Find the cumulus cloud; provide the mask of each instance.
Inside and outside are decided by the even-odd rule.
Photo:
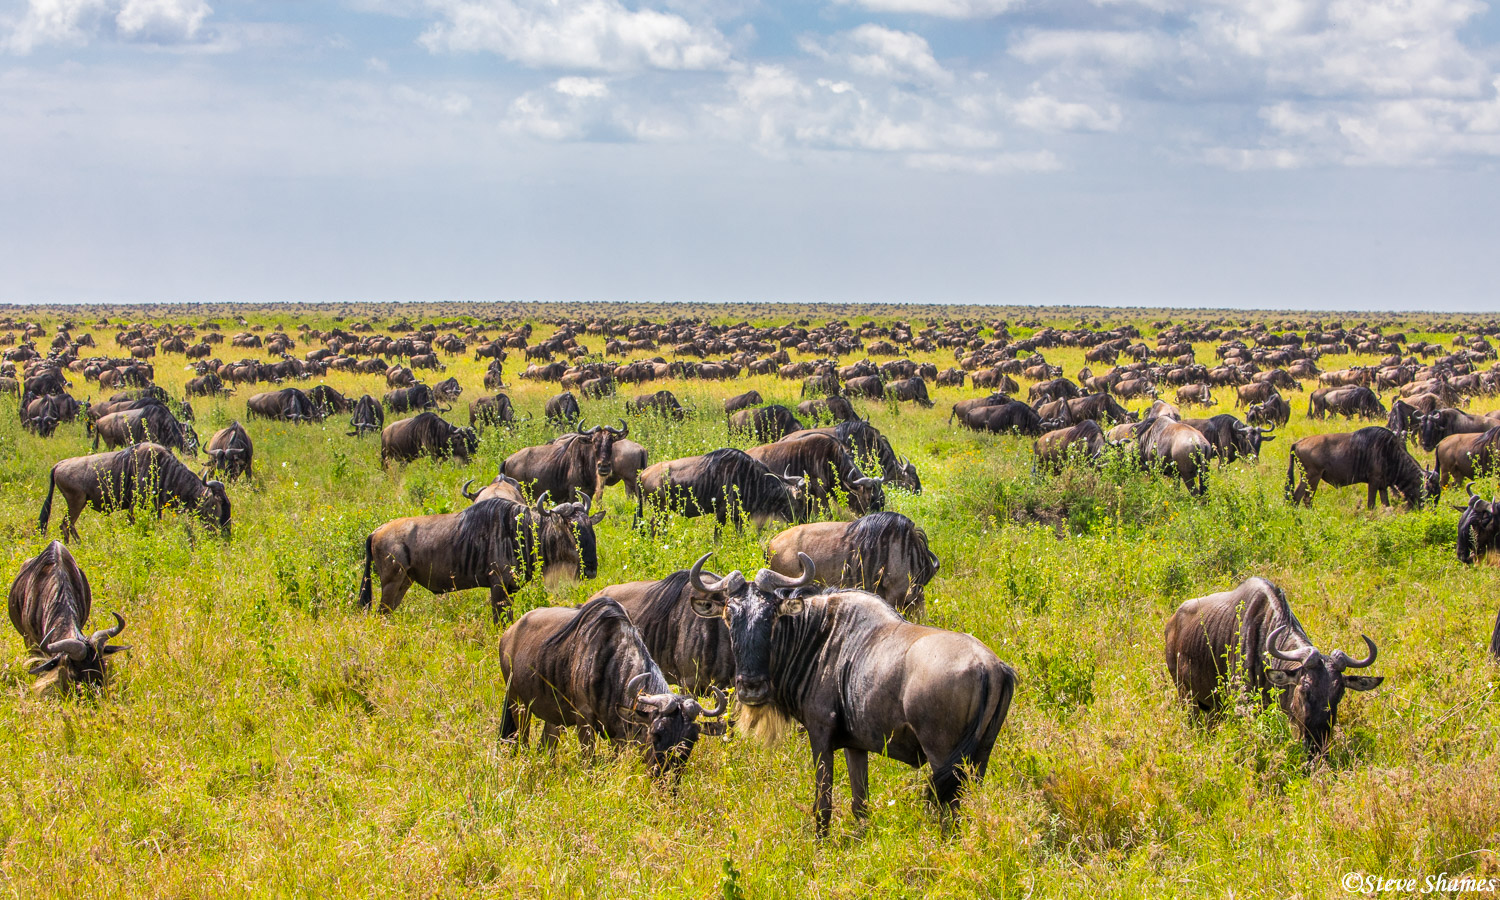
[[[1112,102],[1099,107],[1081,102],[1064,101],[1049,95],[1039,93],[1009,104],[1009,110],[1012,116],[1020,125],[1040,131],[1053,132],[1106,132],[1118,130],[1123,117],[1120,107]]]
[[[940,83],[950,82],[954,76],[937,62],[926,39],[915,33],[895,30],[872,24],[866,24],[852,30],[835,35],[825,42],[807,35],[799,42],[804,50],[826,60],[837,62],[857,74],[896,81]]]
[[[163,44],[190,42],[200,37],[203,23],[213,11],[204,0],[29,0],[25,12],[4,41],[4,46],[15,53],[24,54],[44,45],[83,46],[96,37],[106,36],[126,41]]]
[[[728,40],[712,25],[694,24],[680,15],[649,9],[630,9],[615,0],[431,0],[430,6],[440,19],[421,36],[421,44],[435,52],[492,52],[529,67],[614,71],[646,69],[681,70],[706,70],[722,68],[731,60]]]
[[[1019,0],[836,0],[842,4],[856,4],[873,12],[918,14],[953,19],[970,19],[996,17],[1021,4]]]

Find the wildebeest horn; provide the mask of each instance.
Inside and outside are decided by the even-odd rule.
[[[550,491],[542,491],[540,495],[537,498],[535,507],[538,514],[545,514],[545,506],[550,497]]]
[[[622,427],[618,429],[607,427],[604,429],[610,432],[618,438],[624,438],[628,433],[628,424],[623,418],[619,420]]]
[[[472,502],[478,497],[478,492],[470,493],[469,488],[473,479],[468,479],[461,488],[461,495]]]
[[[807,554],[799,552],[798,556],[801,567],[801,573],[796,579],[786,576],[769,569],[761,569],[757,574],[755,580],[756,587],[762,591],[768,593],[780,589],[795,589],[807,586],[813,581],[816,569],[814,562]]]
[[[1267,640],[1267,649],[1273,657],[1280,660],[1302,664],[1313,651],[1312,647],[1305,648],[1297,654],[1286,653],[1278,648],[1279,637],[1284,632],[1289,630],[1290,625],[1284,625],[1272,631]]]
[[[1368,649],[1368,656],[1362,660],[1354,660],[1350,658],[1342,651],[1337,651],[1334,655],[1334,664],[1336,669],[1351,668],[1364,668],[1373,664],[1377,657],[1377,648],[1374,642],[1362,633],[1361,637]]]
[[[98,647],[122,633],[125,628],[125,620],[117,611],[111,611],[116,621],[116,626],[99,630],[95,632],[89,637],[88,642]]]
[[[711,686],[710,690],[716,700],[716,706],[712,709],[702,709],[700,715],[705,718],[716,718],[723,715],[727,710],[727,698],[724,692],[716,686]]]
[[[82,661],[87,656],[88,645],[84,642],[75,638],[68,638],[52,642],[44,647],[45,651],[53,654],[64,655],[74,662]]]
[[[1474,498],[1478,498],[1478,495],[1474,491],[1474,482],[1471,481],[1466,483],[1465,487],[1469,497]]]
[[[736,593],[745,583],[743,576],[737,569],[711,583],[705,582],[703,578],[703,564],[714,554],[710,552],[702,556],[694,563],[689,572],[689,583],[694,589],[706,594],[711,594],[723,591],[730,593]]]
[[[633,701],[638,697],[640,693],[636,688],[637,683],[650,680],[651,673],[649,671],[640,673],[633,677],[628,681],[624,692],[629,699]]]
[[[577,423],[577,434],[584,434],[584,420],[580,417]]]
[[[580,488],[575,487],[575,493],[580,499],[583,509],[583,513],[586,517],[590,513],[592,500],[590,496]]]

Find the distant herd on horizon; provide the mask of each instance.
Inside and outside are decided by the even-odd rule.
[[[23,427],[44,439],[81,418],[98,452],[52,464],[37,524],[47,533],[55,494],[66,503],[62,540],[76,542],[83,509],[155,513],[173,507],[228,542],[234,521],[230,483],[255,476],[255,422],[315,423],[347,414],[351,442],[379,432],[379,463],[470,458],[482,431],[521,420],[502,379],[507,358],[524,357],[523,380],[558,384],[537,414],[561,432],[553,441],[512,452],[461,512],[393,519],[366,537],[359,604],[391,613],[414,583],[436,593],[488,588],[494,622],[510,620],[510,597],[528,580],[597,577],[603,490],[619,483],[636,504],[635,528],[655,529],[665,516],[714,516],[715,530],[777,520],[792,525],[768,541],[767,566],[752,576],[706,572],[712,550],[664,578],[603,587],[579,608],[535,608],[508,625],[498,643],[506,682],[501,738],[524,744],[534,715],[549,746],[572,727],[586,749],[597,737],[640,748],[653,775],[675,778],[701,735],[726,733],[732,688],[736,728],[769,737],[799,725],[814,752],[817,829],[829,830],[834,751],[845,751],[856,817],[866,815],[868,753],[930,767],[930,795],[947,825],[968,781],[982,778],[1016,690],[1015,672],[974,636],[925,625],[925,588],[942,565],[917,522],[885,509],[888,491],[922,492],[917,466],[858,411],[857,402],[933,404],[928,386],[993,391],[954,402],[948,422],[973,431],[1030,436],[1038,476],[1121,457],[1204,495],[1213,461],[1253,460],[1294,414],[1288,393],[1313,380],[1306,417],[1387,420],[1352,432],[1312,434],[1291,444],[1286,499],[1309,505],[1319,485],[1366,485],[1369,508],[1395,488],[1409,509],[1433,501],[1454,481],[1465,485],[1455,549],[1464,564],[1500,551],[1500,503],[1472,490],[1500,454],[1500,411],[1468,412],[1472,399],[1500,395],[1499,322],[1469,325],[1448,347],[1367,326],[1161,324],[1153,347],[1135,326],[1042,328],[1014,338],[1005,322],[724,325],[682,315],[667,322],[551,319],[544,339],[528,324],[436,322],[268,332],[243,320],[227,345],[257,355],[222,362],[220,324],[37,324],[2,318],[0,392],[17,398]],[[1310,761],[1327,752],[1344,692],[1376,689],[1377,643],[1364,635],[1362,657],[1317,648],[1277,584],[1254,576],[1232,590],[1186,601],[1165,623],[1165,665],[1184,699],[1206,711],[1232,704],[1236,691],[1282,708],[1303,739]],[[52,541],[17,573],[9,595],[10,618],[31,652],[40,691],[102,685],[126,621],[86,634],[92,599],[88,580],[63,542]],[[630,421],[587,426],[590,403],[656,380],[730,382],[748,373],[797,381],[804,400],[794,408],[767,403],[755,389],[722,398],[728,428],[757,444],[652,463],[650,449],[630,439]],[[454,376],[427,386],[417,373],[444,371],[444,358],[469,353],[489,363],[465,427],[442,418],[465,390]],[[199,445],[192,398],[233,396],[238,385],[272,385],[246,399],[244,415]],[[662,388],[624,401],[629,418],[700,416]],[[332,370],[383,379],[382,396],[348,397],[328,385],[293,387]],[[174,354],[196,370],[180,400],[156,382],[153,357]],[[1215,405],[1214,391],[1232,391],[1245,416],[1183,417],[1182,408]],[[1087,366],[1070,379],[1045,354],[1058,347],[1083,348]],[[1377,364],[1326,369],[1330,359],[1352,353],[1381,356]],[[76,378],[114,393],[87,403],[70,394]],[[953,354],[946,371],[911,355]],[[117,349],[105,355],[92,334],[109,332]],[[1427,468],[1407,448],[1414,442],[1435,461]],[[1500,659],[1500,618],[1490,648]],[[1197,359],[1211,345],[1214,365]]]

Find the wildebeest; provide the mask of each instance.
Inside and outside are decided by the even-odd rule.
[[[1040,436],[1045,430],[1041,418],[1032,407],[1017,400],[994,405],[978,405],[958,415],[960,425],[973,430],[995,433],[1012,432],[1032,437]]]
[[[929,399],[926,383],[921,377],[912,377],[887,383],[884,389],[885,397],[901,402],[915,402],[924,407],[931,408],[935,404]]]
[[[350,422],[352,430],[348,432],[348,436],[362,436],[366,433],[384,428],[384,410],[382,405],[369,394],[364,394],[355,405]]]
[[[200,441],[192,426],[181,423],[162,405],[152,405],[141,409],[110,413],[95,422],[93,448],[97,450],[102,440],[106,447],[111,449],[132,444],[153,442],[189,455],[196,454]]]
[[[515,415],[513,403],[505,393],[498,393],[492,396],[477,398],[469,403],[470,426],[477,431],[488,425],[503,424],[507,425],[515,422]]]
[[[453,458],[466,463],[480,442],[474,428],[453,426],[434,412],[424,412],[413,417],[395,422],[383,429],[381,435],[381,463],[384,467],[390,459],[408,463],[425,455],[437,460]]]
[[[655,510],[674,510],[689,518],[712,514],[720,527],[732,520],[738,530],[747,517],[758,526],[771,517],[791,522],[796,520],[797,496],[794,492],[802,482],[799,477],[783,477],[739,449],[725,448],[704,455],[664,461],[649,466],[638,476],[637,519],[646,519],[648,504]]]
[[[990,406],[996,406],[1019,402],[1003,393],[996,392],[985,397],[965,399],[953,404],[948,421],[950,426],[956,417],[962,422],[966,414],[975,409]]]
[[[499,497],[525,506],[530,503],[520,482],[504,473],[504,463],[502,462],[500,470],[495,479],[477,492],[470,492],[469,487],[472,483],[472,479],[467,480],[460,490],[461,494],[472,503]],[[587,512],[590,503],[586,494],[578,492]]]
[[[592,599],[579,608],[549,607],[529,611],[507,629],[500,641],[501,668],[507,683],[499,738],[525,744],[533,714],[544,722],[543,741],[551,746],[562,728],[575,726],[585,752],[591,752],[596,734],[613,742],[618,749],[632,743],[641,746],[649,773],[654,776],[675,775],[688,760],[700,733],[723,734],[727,725],[720,719],[728,708],[724,692],[713,687],[717,705],[705,710],[691,697],[674,694],[630,617],[617,601],[605,596]]]
[[[151,510],[159,517],[165,507],[182,508],[228,540],[230,534],[231,506],[223,483],[197,477],[164,446],[145,442],[121,450],[61,460],[50,469],[47,495],[40,512],[38,530],[45,534],[50,515],[54,490],[59,490],[68,506],[67,519],[63,526],[63,538],[79,539],[76,521],[86,505],[105,514],[123,508],[132,523],[137,505]]]
[[[455,377],[450,377],[433,385],[433,394],[439,399],[450,403],[457,400],[464,390]]]
[[[204,451],[209,459],[205,473],[221,472],[231,481],[242,475],[253,479],[253,444],[247,432],[237,420],[228,426],[216,432],[211,438]]]
[[[1257,460],[1262,443],[1275,440],[1269,429],[1258,426],[1253,427],[1241,421],[1231,414],[1225,413],[1206,419],[1188,419],[1182,421],[1202,433],[1212,446],[1216,455],[1221,462],[1231,462],[1241,457]]]
[[[850,509],[858,515],[883,509],[886,501],[881,478],[865,476],[856,465],[847,447],[832,435],[816,434],[801,440],[778,442],[748,449],[747,454],[764,464],[770,471],[783,475],[800,475],[806,479],[800,494],[802,507],[799,511],[802,518],[811,518],[820,506],[825,509],[831,504],[835,489],[845,494]]]
[[[1238,386],[1235,406],[1249,406],[1266,402],[1272,398],[1280,396],[1276,386],[1267,380]]]
[[[908,623],[881,598],[859,590],[834,590],[805,597],[797,593],[815,579],[815,563],[801,556],[801,574],[794,579],[764,568],[749,582],[736,570],[710,584],[701,576],[706,555],[690,569],[695,613],[726,620],[737,665],[736,694],[751,732],[767,735],[794,721],[805,726],[815,763],[815,821],[820,836],[828,832],[832,804],[833,752],[843,748],[850,775],[853,814],[866,816],[868,753],[878,753],[915,767],[931,763],[930,792],[943,814],[955,812],[966,780],[984,778],[991,750],[1009,708],[1015,685],[1015,673],[973,636]]]
[[[322,411],[325,417],[332,414],[342,414],[348,412],[350,408],[350,400],[338,391],[325,384],[319,384],[310,389],[307,393],[309,400]]]
[[[571,392],[567,391],[548,399],[544,406],[544,416],[550,422],[556,424],[570,424],[578,421],[581,417],[581,412],[576,398]]]
[[[227,395],[233,392],[226,388],[222,378],[215,372],[209,372],[205,374],[189,379],[185,384],[185,395],[190,396],[213,396],[222,394]]]
[[[1435,452],[1435,463],[1439,476],[1439,487],[1446,487],[1451,480],[1468,481],[1488,473],[1500,458],[1500,424],[1482,433],[1463,433],[1450,435],[1439,443]]]
[[[1436,449],[1441,441],[1452,435],[1482,433],[1500,425],[1500,420],[1486,416],[1472,415],[1451,407],[1426,414],[1422,414],[1417,417],[1420,428],[1420,445],[1422,449],[1430,452]]]
[[[1264,402],[1250,406],[1246,413],[1246,419],[1249,424],[1277,427],[1285,426],[1290,419],[1291,411],[1291,405],[1285,398],[1277,394]]]
[[[789,577],[800,572],[803,553],[814,561],[814,583],[824,586],[861,589],[880,597],[905,616],[919,621],[925,614],[925,587],[939,570],[939,559],[931,550],[925,532],[906,516],[892,512],[874,512],[851,522],[822,522],[794,526],[773,537],[766,547],[767,567]]]
[[[757,390],[751,390],[725,399],[724,404],[726,413],[731,413],[751,407],[760,405],[765,401]]]
[[[800,430],[784,437],[783,441],[802,440],[818,434],[832,435],[847,447],[857,463],[878,465],[884,485],[903,488],[915,494],[921,494],[922,488],[918,471],[912,461],[899,459],[888,439],[867,420],[855,419],[830,426]]]
[[[611,473],[603,483],[605,487],[623,483],[627,497],[633,498],[637,495],[639,474],[648,466],[648,452],[645,447],[633,441],[621,439],[613,441]]]
[[[1081,392],[1077,384],[1065,377],[1056,377],[1033,385],[1028,392],[1028,402],[1034,405],[1061,399],[1072,399],[1080,396]]]
[[[1466,505],[1454,507],[1462,512],[1458,525],[1457,540],[1457,557],[1460,562],[1470,564],[1489,553],[1500,551],[1500,502],[1500,498],[1493,498],[1487,502],[1474,492],[1472,483],[1467,483],[1466,488],[1469,498]],[[1491,645],[1496,654],[1500,656],[1500,645]]]
[[[1282,590],[1266,578],[1249,578],[1235,589],[1189,600],[1181,605],[1165,626],[1165,661],[1182,697],[1209,711],[1220,706],[1227,700],[1220,688],[1240,691],[1267,706],[1272,702],[1272,691],[1279,691],[1279,704],[1297,728],[1310,756],[1325,752],[1337,719],[1337,710],[1345,690],[1368,691],[1380,685],[1384,678],[1347,674],[1345,670],[1369,667],[1378,654],[1374,642],[1363,636],[1369,655],[1356,661],[1337,649],[1325,658],[1315,647],[1291,609]]]
[[[1372,390],[1367,387],[1356,385],[1320,388],[1313,391],[1309,396],[1309,408],[1307,414],[1309,418],[1323,419],[1331,412],[1347,418],[1359,417],[1366,418],[1375,418],[1386,414],[1386,409]]]
[[[1034,460],[1038,470],[1055,472],[1060,471],[1068,461],[1071,453],[1091,463],[1097,461],[1103,453],[1108,441],[1098,421],[1087,419],[1075,425],[1050,431],[1037,438],[1033,443]]]
[[[1206,480],[1208,461],[1214,454],[1214,448],[1201,432],[1170,416],[1159,416],[1139,424],[1137,443],[1143,465],[1149,469],[1162,469],[1178,478],[1193,494],[1202,495],[1208,489]]]
[[[383,403],[394,412],[421,411],[449,411],[439,404],[437,397],[428,385],[418,383],[413,385],[398,388],[388,391],[383,398]]]
[[[727,626],[723,620],[700,617],[693,610],[692,602],[708,599],[698,594],[690,582],[688,569],[681,569],[659,580],[630,582],[608,586],[596,592],[590,599],[608,596],[620,603],[640,632],[652,656],[658,663],[668,681],[697,694],[707,693],[714,686],[727,688],[733,685],[735,663]],[[712,573],[705,573],[705,578],[716,579]]]
[[[663,389],[651,394],[639,395],[626,402],[626,412],[638,415],[652,414],[681,420],[686,416],[686,410],[670,390]]]
[[[803,425],[787,407],[780,405],[740,410],[729,415],[728,427],[731,432],[750,432],[758,443],[767,443],[778,440],[790,433],[802,430]]]
[[[1184,385],[1178,389],[1176,396],[1177,403],[1183,406],[1194,405],[1212,406],[1216,403],[1211,394],[1210,385],[1197,383]]]
[[[798,415],[811,419],[829,419],[836,422],[857,420],[859,417],[853,406],[846,398],[839,396],[810,399],[799,403],[796,411]]]
[[[597,571],[597,551],[594,527],[606,513],[589,514],[584,503],[564,503],[548,507],[542,497],[534,508],[499,498],[478,501],[460,512],[399,518],[379,527],[367,537],[359,603],[368,609],[372,602],[372,567],[380,583],[380,612],[392,612],[398,607],[413,582],[435,593],[488,587],[493,620],[498,622],[510,607],[510,595],[535,576],[538,565],[545,580],[575,577],[593,578]]]
[[[23,562],[9,592],[8,603],[10,619],[30,650],[38,657],[28,671],[34,675],[56,674],[37,686],[43,689],[53,686],[65,690],[75,684],[103,685],[105,681],[107,657],[129,647],[107,644],[125,629],[124,617],[114,612],[115,625],[86,636],[82,629],[91,614],[92,598],[89,582],[66,547],[55,539],[38,555]]]
[[[1287,474],[1286,494],[1290,502],[1310,504],[1321,480],[1338,487],[1367,483],[1367,506],[1373,509],[1378,492],[1382,505],[1389,506],[1388,489],[1393,486],[1401,493],[1409,508],[1417,508],[1425,497],[1437,500],[1440,490],[1437,472],[1424,470],[1405,448],[1403,440],[1382,426],[1370,426],[1351,433],[1336,433],[1313,435],[1298,440],[1292,445]]]
[[[247,416],[289,421],[296,423],[318,421],[323,419],[324,413],[304,392],[296,388],[285,388],[279,390],[257,394],[247,399]]]
[[[599,497],[607,481],[613,474],[614,442],[628,436],[630,426],[622,420],[620,428],[597,426],[585,431],[580,423],[576,432],[561,436],[546,444],[522,448],[505,459],[502,469],[523,484],[536,496],[547,493],[554,497],[571,497],[576,489],[594,498]]]

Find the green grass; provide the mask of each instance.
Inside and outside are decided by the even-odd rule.
[[[1294,418],[1259,462],[1214,469],[1206,498],[1125,466],[1033,476],[1028,439],[977,435],[946,426],[947,406],[977,390],[934,388],[935,410],[868,402],[861,407],[922,472],[923,496],[889,491],[890,506],[923,524],[943,565],[927,596],[931,624],[973,633],[1019,670],[1021,683],[985,783],[968,797],[962,826],[947,840],[921,803],[922,775],[884,759],[872,762],[869,827],[849,818],[847,783],[839,763],[833,836],[820,842],[811,829],[812,773],[805,742],[793,736],[770,748],[738,735],[702,741],[675,792],[651,783],[635,754],[584,761],[570,738],[555,756],[496,745],[503,685],[484,591],[436,597],[417,587],[393,616],[365,615],[355,603],[364,534],[394,516],[459,510],[463,480],[487,481],[507,453],[552,435],[536,420],[513,431],[489,430],[471,465],[378,466],[378,441],[347,438],[343,419],[310,428],[244,420],[245,386],[228,401],[194,401],[201,437],[239,417],[256,441],[256,482],[231,485],[236,534],[230,544],[191,534],[185,523],[84,513],[74,553],[94,584],[96,622],[118,609],[129,621],[114,681],[102,696],[34,697],[18,635],[0,653],[0,878],[15,895],[185,897],[265,895],[815,897],[1338,896],[1344,871],[1408,876],[1493,870],[1500,820],[1500,717],[1487,645],[1500,589],[1500,569],[1456,563],[1452,509],[1357,511],[1363,489],[1320,490],[1311,510],[1289,507],[1282,497],[1289,443],[1301,435],[1353,426],[1305,421],[1306,395],[1293,395]],[[1358,650],[1363,632],[1380,644],[1381,689],[1345,698],[1330,757],[1309,770],[1292,728],[1276,710],[1202,723],[1177,700],[1162,659],[1161,626],[1178,603],[1256,574],[1279,582],[1320,647]],[[607,491],[598,579],[549,591],[538,582],[520,592],[516,608],[577,603],[608,583],[662,576],[712,547],[712,521],[672,521],[654,538],[630,528],[634,508],[618,486]],[[35,520],[51,462],[89,451],[82,424],[43,440],[19,430],[13,398],[0,400],[0,532],[5,578],[42,547]],[[771,402],[795,403],[799,384],[758,376],[720,384],[662,382],[699,411],[682,424],[633,418],[630,432],[660,460],[731,445],[717,399],[754,387]],[[713,566],[754,570],[772,530],[723,535]],[[506,367],[519,412],[536,414],[556,386],[517,381],[514,357]],[[243,310],[253,322],[330,325],[329,310]],[[483,364],[445,356],[469,399],[479,395]],[[332,374],[326,382],[347,393],[383,393],[383,378]],[[620,418],[629,387],[616,399],[583,402],[591,423]],[[182,357],[157,357],[158,381],[181,395]],[[1010,314],[1070,326],[1081,312],[1035,310]],[[1070,376],[1082,366],[1082,350],[1048,350]],[[723,321],[791,316],[791,311],[728,310]],[[165,310],[113,312],[128,321],[168,315]],[[1113,313],[1145,324],[1171,314]],[[852,312],[800,312],[815,323]],[[75,378],[75,396],[104,395]],[[947,368],[952,353],[921,356]]]

